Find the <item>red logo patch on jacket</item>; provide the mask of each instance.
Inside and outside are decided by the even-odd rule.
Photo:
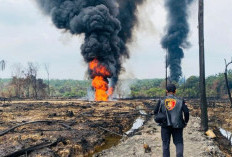
[[[176,100],[174,99],[168,98],[170,99],[166,99],[165,102],[165,106],[169,111],[174,109],[176,105]]]

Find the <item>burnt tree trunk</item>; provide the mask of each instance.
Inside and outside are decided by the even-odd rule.
[[[204,47],[204,0],[199,0],[199,12],[198,16],[199,24],[198,29],[199,27],[199,55],[200,73],[200,84],[199,82],[200,90],[201,114],[201,128],[205,131],[209,130],[208,129],[208,121],[207,104],[206,94],[205,79],[205,64]]]
[[[226,85],[229,98],[231,105],[231,109],[232,107],[232,101],[231,94],[229,86],[228,77],[227,72],[227,68],[231,63],[232,65],[232,61],[227,64],[226,59],[225,61],[226,66],[225,69],[225,74],[224,72],[225,77]]]
[[[34,82],[33,89],[34,87],[34,99],[37,99],[38,97],[37,84],[37,79],[35,75],[35,80],[33,80]]]
[[[48,97],[50,97],[50,82],[49,73],[48,76]]]

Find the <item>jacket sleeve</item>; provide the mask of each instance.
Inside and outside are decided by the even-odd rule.
[[[189,110],[185,102],[186,101],[183,101],[183,105],[184,119],[185,123],[187,124],[189,120]]]
[[[159,111],[160,106],[160,102],[161,102],[159,99],[155,107],[154,111],[154,115],[157,115]]]

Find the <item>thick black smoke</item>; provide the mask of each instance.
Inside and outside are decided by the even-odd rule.
[[[190,45],[187,40],[188,35],[189,31],[188,16],[188,8],[191,3],[194,0],[165,0],[165,6],[168,12],[168,19],[167,30],[166,34],[162,39],[161,43],[163,48],[167,50],[168,52],[168,65],[170,69],[170,77],[171,81],[175,81],[178,82],[182,74],[181,61],[181,60],[184,56],[183,49],[188,47]]]
[[[57,28],[66,30],[73,34],[85,34],[85,38],[84,42],[81,47],[81,53],[87,63],[91,62],[95,58],[110,71],[112,80],[112,86],[115,86],[118,80],[118,77],[122,68],[122,62],[123,58],[129,58],[129,53],[125,44],[132,39],[132,30],[136,23],[137,22],[136,13],[137,4],[141,4],[143,0],[75,0],[36,0],[43,11],[47,14],[51,16],[53,22]],[[93,74],[91,70],[88,71],[91,78]]]
[[[117,1],[119,8],[119,13],[117,16],[117,17],[121,24],[121,29],[118,35],[123,43],[128,44],[126,43],[132,42],[132,37],[133,29],[138,23],[137,15],[138,11],[137,8],[138,6],[143,4],[146,0],[117,0]],[[125,57],[129,58],[129,54],[127,46],[122,44],[121,50],[123,54],[127,54],[127,56]],[[111,83],[115,83],[118,81],[118,77],[114,77],[112,78],[113,82]]]
[[[138,25],[137,12],[137,6],[143,4],[143,2],[146,0],[117,0],[119,4],[119,12],[118,19],[120,20],[122,28],[120,32],[119,33],[120,38],[126,43],[131,41],[132,39],[132,32],[134,25],[135,27],[137,23]]]

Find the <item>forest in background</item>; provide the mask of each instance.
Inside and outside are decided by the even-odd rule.
[[[29,73],[22,75],[16,75],[9,79],[0,79],[0,97],[20,99],[33,99],[56,98],[86,98],[88,94],[88,91],[91,91],[91,81],[77,80],[64,80],[52,79],[50,80],[37,78],[34,72],[29,70]],[[165,79],[131,79],[129,80],[120,80],[116,89],[114,97],[121,98],[145,98],[160,97],[164,96],[165,90]],[[224,73],[218,73],[220,74],[210,76],[206,78],[206,87],[207,97],[220,98],[227,98],[227,93],[225,81]],[[178,86],[177,95],[181,97],[192,98],[199,98],[199,78],[196,76],[192,76],[186,79],[182,77],[177,85]],[[232,88],[232,70],[229,70],[228,73],[229,87]]]

